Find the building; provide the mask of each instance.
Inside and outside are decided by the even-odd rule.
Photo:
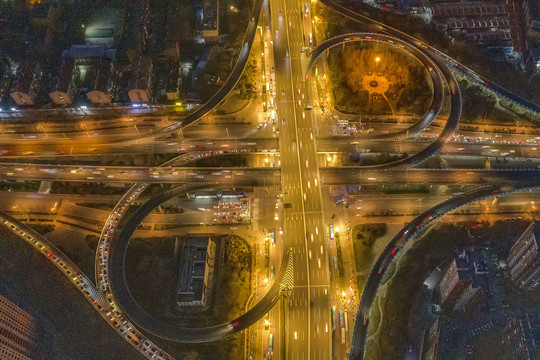
[[[196,7],[196,15],[198,22],[198,28],[202,29],[202,33],[203,39],[207,42],[216,41],[219,36],[219,0],[198,0]],[[232,6],[231,11],[239,11],[233,7]]]
[[[16,305],[0,295],[0,359],[5,360],[31,360],[34,356],[35,344],[37,337],[37,325],[34,318]]]
[[[74,45],[68,50],[64,50],[62,54],[62,62],[58,78],[53,90],[49,95],[51,99],[55,104],[64,105],[72,104],[79,93],[84,93],[93,104],[107,104],[111,102],[111,96],[114,85],[111,75],[113,70],[116,53],[116,49],[109,49],[103,45]]]
[[[510,250],[507,260],[510,281],[513,285],[521,290],[529,290],[537,288],[540,281],[540,248],[539,244],[540,234],[540,229],[536,228],[536,223],[531,223],[521,236],[516,241]]]
[[[474,2],[462,2],[438,4],[431,7],[432,16],[437,19],[448,18],[462,18],[467,17],[472,18],[480,16],[507,16],[507,9],[505,4],[493,2],[486,2],[476,1]]]
[[[39,91],[41,79],[43,75],[41,67],[36,61],[28,60],[21,63],[18,68],[16,77],[12,85],[11,96],[17,105],[24,106],[34,105],[36,99]]]
[[[168,65],[168,72],[166,88],[166,95],[168,100],[179,100],[180,96],[180,88],[181,84],[180,63],[178,62],[170,62]]]
[[[540,315],[536,314],[526,314],[526,315],[509,319],[501,332],[504,336],[502,341],[504,349],[514,358],[522,360],[535,360],[539,358],[540,354]]]
[[[523,53],[529,50],[528,36],[527,36],[530,25],[530,18],[529,9],[526,0],[506,0],[507,2],[508,15],[510,26],[510,30],[512,42],[514,49],[514,51]]]
[[[128,95],[132,103],[147,103],[151,101],[152,87],[153,69],[152,58],[145,56],[141,56],[133,66],[131,77],[129,81],[128,88],[129,88]]]
[[[452,37],[459,38],[474,45],[483,45],[500,46],[510,43],[511,37],[507,6],[504,2],[490,1],[475,1],[471,2],[459,1],[461,2],[443,3],[435,4],[430,9],[434,21],[439,29],[448,31]]]
[[[60,105],[69,105],[73,103],[75,92],[76,94],[77,88],[76,79],[78,79],[78,68],[74,66],[74,60],[66,57],[62,59],[59,74],[56,82],[49,96],[53,103]]]
[[[487,276],[487,266],[481,255],[480,251],[477,251],[471,248],[461,250],[451,262],[444,273],[438,286],[441,307],[444,311],[471,315],[475,313],[484,303],[489,293],[489,286]]]
[[[30,25],[28,36],[28,40],[33,46],[40,47],[42,46],[47,47],[53,45],[58,35],[58,29],[61,29],[61,14],[60,7],[57,3],[49,2],[44,2],[42,3],[37,3],[32,7],[30,15]]]
[[[111,96],[113,89],[113,82],[111,78],[113,63],[107,59],[97,59],[92,66],[92,72],[90,77],[89,75],[87,98],[94,104],[111,104]]]
[[[425,350],[422,355],[422,360],[437,360],[439,352],[440,328],[440,323],[438,317],[430,328],[427,334],[424,342]]]
[[[177,285],[176,300],[178,307],[200,307],[204,308],[208,305],[210,298],[214,272],[214,265],[216,250],[216,246],[211,235],[188,235],[184,243],[182,250],[179,279]]]
[[[7,59],[0,59],[0,104],[6,98],[9,92],[11,85],[11,81],[12,75],[10,63]]]

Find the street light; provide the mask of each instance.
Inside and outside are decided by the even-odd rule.
[[[376,57],[375,60],[377,64],[381,59],[379,58],[381,57]]]

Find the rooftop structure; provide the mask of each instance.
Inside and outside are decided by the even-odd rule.
[[[13,88],[11,92],[11,96],[17,105],[21,106],[34,105],[39,89],[42,73],[41,66],[35,61],[29,60],[21,63],[17,70],[17,75],[15,80],[13,83]]]
[[[151,99],[151,94],[153,70],[152,58],[145,56],[141,56],[132,68],[132,74],[128,86],[129,90],[128,94],[130,99],[133,103],[148,103]]]
[[[214,271],[214,265],[216,246],[211,236],[207,235],[189,235],[185,241],[182,250],[182,255],[180,269],[180,274],[177,287],[177,305],[181,307],[188,306],[193,306],[206,307],[209,301]]]
[[[524,52],[529,50],[529,43],[527,35],[530,24],[529,8],[525,0],[507,0],[507,5],[512,44],[516,52]]]
[[[485,261],[482,258],[480,252],[468,247],[467,249],[462,249],[452,261],[444,273],[439,284],[439,290],[441,305],[444,310],[457,313],[465,313],[472,314],[482,305],[489,291],[488,279],[486,275],[488,271]]]
[[[116,49],[107,49],[105,45],[74,45],[68,50],[64,50],[62,54],[62,63],[57,82],[52,91],[49,95],[53,102],[60,105],[67,105],[72,103],[77,92],[82,89],[87,95],[91,102],[97,104],[105,104],[111,102],[110,95],[113,85],[111,75],[116,54]]]

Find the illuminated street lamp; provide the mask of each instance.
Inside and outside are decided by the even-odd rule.
[[[341,297],[345,297],[346,295],[345,291],[342,291],[341,295],[343,296]]]
[[[380,57],[376,57],[375,59],[376,63],[379,63],[380,59]]]
[[[268,284],[269,281],[268,278],[264,278],[264,280],[263,280],[265,284]]]

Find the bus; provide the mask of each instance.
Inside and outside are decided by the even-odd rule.
[[[336,309],[334,305],[331,309],[331,320],[332,332],[334,332],[336,325],[335,327],[335,323]]]
[[[330,237],[331,240],[334,240],[334,232],[333,225],[329,225]]]
[[[337,270],[338,268],[337,255],[334,255],[333,258],[334,265],[334,269]]]
[[[348,314],[347,310],[345,310],[344,315],[345,315],[344,319],[345,327],[346,332],[348,332]]]
[[[340,310],[340,327],[344,328],[344,315],[343,310]]]
[[[346,339],[345,328],[341,328],[341,344],[344,345],[346,344]]]
[[[268,344],[269,352],[270,356],[273,352],[273,334],[270,334],[269,337],[269,342]]]

